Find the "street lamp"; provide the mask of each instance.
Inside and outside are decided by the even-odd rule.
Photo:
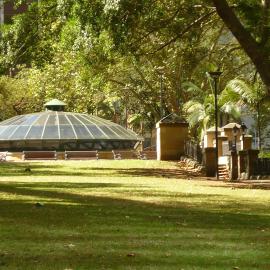
[[[242,136],[243,146],[243,150],[245,150],[244,147],[245,149],[244,138],[244,137],[247,131],[247,127],[243,121],[241,125]]]
[[[215,150],[216,154],[216,176],[217,180],[219,179],[218,164],[218,111],[217,94],[217,88],[218,80],[222,73],[221,71],[216,71],[214,72],[209,72],[209,75],[213,78],[214,82],[214,88],[215,106],[215,134],[216,146]]]

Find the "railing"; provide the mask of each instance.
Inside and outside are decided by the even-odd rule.
[[[186,141],[185,144],[185,155],[192,158],[193,159],[200,163],[202,163],[202,159],[203,155],[202,154],[202,150],[199,144],[193,141]]]
[[[269,175],[270,173],[270,159],[268,158],[260,158],[256,160],[254,164],[254,174],[257,175]]]

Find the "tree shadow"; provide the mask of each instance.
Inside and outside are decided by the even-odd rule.
[[[199,177],[201,174],[187,171],[179,167],[178,169],[158,168],[124,168],[102,167],[93,166],[85,167],[80,167],[71,171],[68,171],[63,168],[67,167],[63,164],[56,164],[48,163],[44,164],[40,163],[0,163],[0,176],[24,176],[26,175],[43,176],[51,175],[56,176],[88,176],[92,177],[97,176],[106,176],[111,175],[111,171],[113,171],[115,175],[127,176],[136,177],[145,177],[168,178],[175,178],[179,179]]]
[[[195,194],[182,194],[182,196],[191,196],[198,201],[205,202],[212,197],[216,200],[217,205],[212,208],[205,204],[194,206],[184,202],[176,202],[172,205],[163,205],[152,202],[135,201],[131,198],[122,199],[95,195],[91,194],[91,190],[108,188],[112,189],[133,188],[132,184],[126,185],[106,183],[27,183],[21,183],[0,184],[0,193],[10,195],[1,200],[0,209],[1,216],[0,221],[1,228],[0,259],[6,269],[63,269],[69,267],[73,269],[220,269],[231,269],[233,265],[237,265],[240,269],[267,269],[264,263],[269,256],[266,250],[262,250],[261,241],[265,241],[269,235],[268,229],[270,224],[269,216],[263,212],[259,213],[253,204],[245,204],[253,211],[245,212],[240,206],[228,201],[224,204],[219,204],[223,196]],[[224,248],[243,249],[241,251],[224,252]],[[89,189],[89,193],[79,194],[81,188]],[[35,201],[45,203],[37,208]],[[247,254],[256,250],[252,258]],[[258,260],[258,268],[254,264],[254,258]],[[175,194],[181,196],[181,193]]]
[[[60,183],[55,182],[30,183],[15,183],[3,184],[0,185],[0,190],[2,193],[6,193],[17,196],[35,197],[42,201],[44,199],[49,199],[67,202],[71,202],[75,205],[81,206],[86,205],[91,205],[93,202],[109,206],[115,205],[139,207],[142,205],[144,210],[146,206],[152,209],[156,209],[165,216],[168,210],[169,211],[180,213],[183,212],[188,219],[190,213],[194,222],[191,223],[196,227],[199,223],[200,228],[204,227],[211,228],[211,227],[215,228],[221,226],[223,229],[224,221],[239,218],[238,222],[234,226],[238,227],[244,224],[246,227],[253,226],[254,222],[246,224],[246,218],[258,221],[270,221],[269,217],[263,215],[236,213],[234,211],[236,202],[227,200],[221,205],[229,211],[222,213],[223,220],[221,223],[216,221],[209,225],[209,220],[203,220],[201,214],[204,215],[207,213],[208,217],[212,219],[219,215],[219,213],[213,213],[211,208],[208,204],[205,208],[203,205],[194,207],[190,204],[182,201],[174,205],[156,205],[156,203],[137,201],[126,199],[122,199],[91,195],[91,189],[115,188],[117,190],[125,187],[131,190],[136,186],[142,188],[146,188],[142,185],[135,185],[131,184],[127,185],[107,183]],[[171,197],[194,198],[198,201],[203,201],[207,202],[213,198],[218,202],[222,200],[225,196],[216,194],[189,194],[178,192],[170,195],[164,193],[164,197]],[[251,209],[258,209],[258,205],[244,203],[245,206]],[[90,194],[77,193],[81,188],[88,189]],[[147,196],[154,193],[149,191],[149,193],[144,191],[142,194]],[[160,197],[161,193],[157,193],[156,196]],[[111,207],[107,208],[111,211]],[[56,188],[58,190],[52,190]],[[238,205],[239,208],[240,203]]]

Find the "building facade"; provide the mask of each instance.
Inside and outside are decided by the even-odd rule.
[[[4,22],[4,5],[3,0],[0,0],[0,24],[3,24]]]
[[[24,4],[17,7],[15,6],[14,1],[8,1],[0,0],[0,24],[9,23],[11,22],[13,16],[17,14],[19,14],[25,12],[27,9],[28,4]],[[29,1],[29,3],[33,2],[34,1]]]

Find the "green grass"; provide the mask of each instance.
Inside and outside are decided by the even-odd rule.
[[[270,192],[266,190],[232,188],[228,185],[216,185],[214,181],[198,180],[189,175],[190,181],[179,169],[177,164],[172,162],[144,161],[92,161],[74,162],[56,161],[58,162],[0,164],[0,269],[55,270],[71,269],[75,270],[106,269],[175,269],[179,270],[204,269],[242,269],[246,270],[253,269],[265,270],[270,268]],[[44,207],[35,207],[36,202],[44,203]],[[29,165],[32,171],[26,173],[25,169]]]

